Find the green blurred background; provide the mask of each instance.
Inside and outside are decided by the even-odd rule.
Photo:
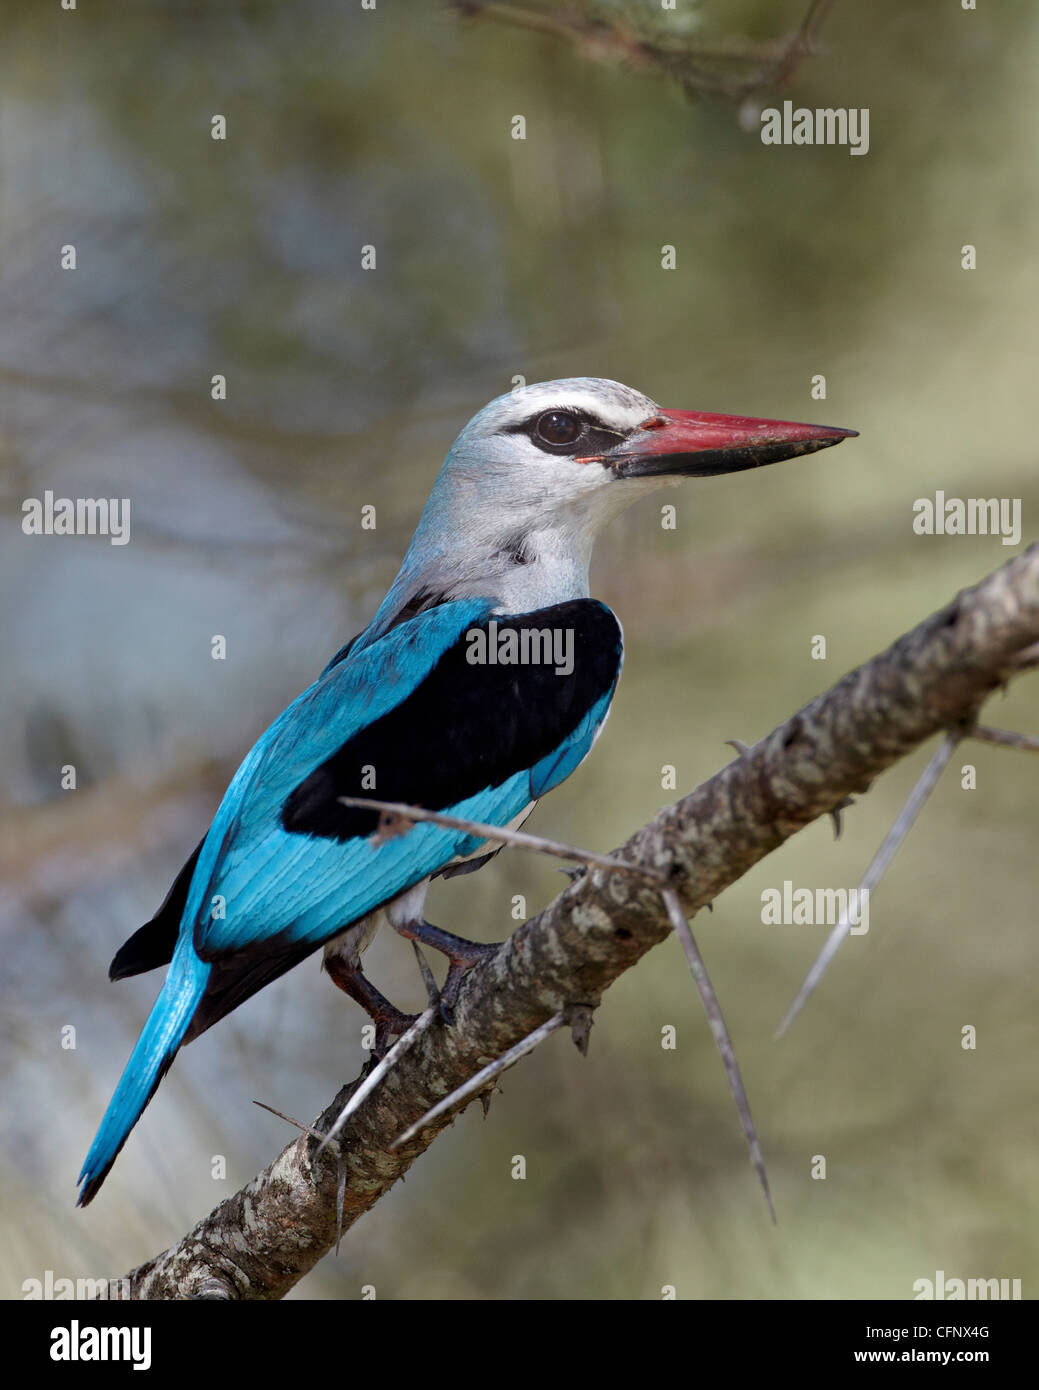
[[[271,1159],[290,1135],[253,1097],[307,1120],[360,1068],[362,1015],[308,961],[182,1053],[92,1208],[73,1211],[75,1175],[159,980],[107,983],[110,956],[159,903],[253,738],[372,614],[399,561],[442,456],[470,414],[522,376],[607,375],[670,406],[813,420],[858,428],[860,440],[771,470],[683,485],[674,533],[649,501],[599,541],[592,584],[626,625],[627,664],[610,722],[590,762],[538,810],[530,828],[605,851],[669,802],[660,767],[674,763],[681,793],[723,766],[730,737],[750,742],[1015,551],[995,538],[915,537],[911,503],[932,494],[1023,497],[1026,544],[1036,517],[1036,129],[1039,15],[1030,0],[983,6],[837,3],[824,29],[825,50],[772,99],[871,110],[871,149],[763,147],[752,109],[688,98],[668,77],[592,61],[559,41],[413,3],[84,4],[77,12],[7,0],[0,63],[0,579],[4,596],[0,704],[4,1106],[0,1159],[0,1295],[19,1298],[24,1278],[119,1275],[173,1241]],[[559,1035],[508,1075],[486,1121],[472,1108],[295,1291],[294,1297],[523,1298],[730,1298],[907,1298],[927,1276],[1039,1278],[1035,945],[1037,770],[1028,756],[978,745],[959,753],[872,903],[870,934],[852,940],[787,1040],[771,1037],[826,929],[761,925],[764,887],[854,885],[932,749],[893,769],[849,815],[841,842],[820,822],[758,867],[695,924],[735,1040],[777,1198],[779,1227],[770,1226],[700,1007],[674,941],[661,946],[604,998],[586,1061]],[[508,852],[478,875],[434,888],[430,920],[490,941],[510,931],[513,893],[535,912],[563,886],[552,862]],[[132,543],[22,535],[21,502],[50,488],[58,495],[131,497]],[[675,18],[629,3],[627,16],[694,37],[783,35],[802,18],[802,3],[679,3]],[[379,939],[368,972],[402,1006],[422,994],[406,943]],[[1034,676],[988,707],[989,722],[1036,731]],[[78,270],[58,270],[63,244],[77,245]],[[208,138],[213,113],[228,117],[227,141]],[[210,660],[212,634],[228,637],[228,660]],[[208,396],[216,372],[229,378],[227,402]],[[978,270],[960,269],[962,244],[977,245]],[[78,790],[58,790],[65,763],[77,766]],[[959,768],[976,764],[978,790],[961,790]],[[377,270],[361,270],[361,245],[377,247]],[[377,530],[361,529],[361,505],[377,506]],[[810,659],[813,635],[828,637],[827,660]],[[813,374],[826,374],[827,400],[810,398]],[[509,138],[513,115],[526,116],[527,140]]]

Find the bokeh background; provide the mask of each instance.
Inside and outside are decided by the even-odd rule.
[[[860,440],[770,470],[684,485],[674,533],[649,501],[599,541],[592,584],[626,626],[627,665],[609,726],[587,765],[539,808],[530,828],[605,851],[675,797],[660,787],[664,763],[687,790],[822,689],[1017,551],[994,539],[914,536],[912,501],[935,494],[1022,497],[1027,544],[1036,513],[1036,130],[1039,16],[1030,0],[984,6],[836,3],[823,29],[824,50],[757,102],[870,108],[871,149],[763,147],[751,104],[692,99],[663,72],[630,69],[559,40],[426,5],[107,3],[78,9],[7,0],[0,60],[0,494],[3,1125],[0,1129],[0,1295],[19,1298],[24,1278],[118,1275],[162,1249],[272,1158],[291,1133],[252,1098],[308,1120],[361,1065],[361,1014],[308,961],[182,1053],[92,1208],[73,1211],[77,1168],[158,986],[157,976],[109,984],[110,956],[159,903],[252,740],[372,613],[393,575],[442,456],[470,414],[521,376],[606,375],[635,385],[665,405],[822,421],[860,429]],[[506,1298],[730,1298],[909,1298],[919,1277],[1018,1277],[1028,1298],[1039,1281],[1036,1020],[1037,765],[1028,756],[977,744],[959,754],[873,901],[869,935],[852,940],[787,1040],[771,1038],[825,930],[760,924],[764,887],[854,885],[933,748],[889,772],[847,817],[842,840],[817,823],[727,892],[695,926],[733,1032],[777,1196],[779,1227],[769,1225],[715,1051],[676,943],[664,943],[605,997],[586,1061],[559,1035],[508,1075],[487,1120],[472,1108],[295,1292],[295,1298]],[[552,861],[507,852],[480,874],[434,888],[430,919],[489,941],[510,931],[513,893],[536,911],[563,886]],[[688,41],[769,39],[797,27],[802,0],[681,1],[673,17],[648,3],[596,10]],[[131,497],[132,542],[23,536],[21,503],[49,488],[57,495]],[[370,975],[402,1006],[421,1002],[410,947],[380,939],[368,957]],[[989,722],[1036,731],[1035,677],[991,703]],[[228,400],[210,400],[212,374],[227,374]],[[228,117],[227,141],[209,139],[212,114]],[[978,789],[961,790],[959,766],[976,764]],[[76,244],[78,269],[58,269],[65,243]],[[227,636],[227,661],[210,659],[213,634]],[[78,789],[61,791],[58,769],[72,763]],[[963,244],[977,246],[977,270],[960,269]],[[811,400],[813,374],[826,374],[827,400]]]

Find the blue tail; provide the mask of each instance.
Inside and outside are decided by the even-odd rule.
[[[207,985],[211,967],[195,954],[191,932],[181,934],[165,982],[113,1095],[83,1166],[78,1181],[82,1186],[77,1205],[86,1206],[95,1196],[132,1129],[140,1117],[177,1052]]]

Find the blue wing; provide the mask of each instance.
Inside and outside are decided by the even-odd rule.
[[[192,926],[197,954],[209,960],[270,940],[315,945],[434,870],[455,854],[458,832],[427,833],[437,827],[424,826],[374,847],[368,838],[335,839],[287,830],[282,823],[282,807],[301,783],[355,737],[403,704],[465,630],[486,617],[491,605],[482,599],[451,602],[398,626],[378,642],[329,669],[280,716],[255,745],[230,785],[201,851],[185,907],[183,927]],[[340,786],[337,794],[385,796],[377,765],[374,788],[364,788],[361,776]]]

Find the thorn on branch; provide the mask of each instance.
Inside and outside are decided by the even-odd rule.
[[[833,823],[834,839],[835,841],[840,839],[843,827],[842,818],[842,812],[855,804],[854,798],[848,795],[828,813]]]
[[[938,749],[921,775],[863,877],[858,889],[859,900],[864,892],[870,892],[879,883],[938,781],[954,750],[963,737],[963,729],[957,729],[946,733]],[[849,911],[843,914],[829,935],[775,1034],[776,1040],[786,1033],[823,976],[850,931],[850,902]]]
[[[495,1092],[500,1091],[500,1088],[496,1082],[489,1086],[481,1093],[480,1098],[484,1120],[489,1114],[492,1098]]]
[[[672,926],[679,940],[704,1007],[715,1043],[723,1064],[748,1145],[751,1160],[760,1181],[773,1223],[777,1220],[761,1147],[731,1040],[713,985],[676,893],[671,889],[664,889],[662,897]]]
[[[299,1129],[313,1138],[323,1143],[326,1136],[314,1129],[310,1125],[302,1123],[292,1117],[261,1101],[254,1100],[253,1104],[265,1110]]]
[[[582,1056],[587,1056],[591,1030],[594,1020],[594,1011],[598,1004],[598,1000],[594,1003],[568,1003],[563,1010],[565,1024],[570,1028],[572,1040]]]

